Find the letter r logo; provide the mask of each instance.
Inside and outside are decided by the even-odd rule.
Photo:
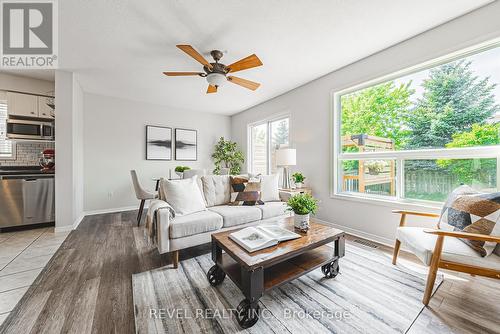
[[[43,3],[39,2],[35,3],[19,2],[3,2],[2,5],[3,54],[52,54],[53,48],[53,3]]]

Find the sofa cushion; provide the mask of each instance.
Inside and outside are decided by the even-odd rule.
[[[261,205],[265,203],[260,200],[261,191],[260,193],[261,185],[260,180],[253,180],[243,176],[230,176],[231,192],[231,200],[230,205],[241,205],[248,206]]]
[[[286,203],[282,202],[268,202],[263,205],[256,206],[262,211],[262,219],[266,219],[283,215],[286,213],[286,209],[287,207]]]
[[[223,225],[223,221],[222,216],[216,213],[207,210],[183,216],[178,216],[171,221],[170,227],[170,238],[173,239],[185,237],[202,233],[219,230]]]
[[[210,207],[209,210],[218,214],[222,216],[223,220],[223,227],[229,227],[243,224],[259,220],[262,218],[262,211],[258,207],[254,206],[238,206],[223,205],[219,206]]]
[[[271,175],[260,175],[261,185],[261,199],[263,202],[276,201],[280,201],[279,192],[279,174],[273,174]]]
[[[442,260],[450,261],[482,267],[500,269],[500,257],[495,254],[489,256],[483,257],[459,239],[452,237],[445,237],[441,257]],[[437,238],[438,236],[423,232],[427,228],[413,227],[398,227],[396,238],[401,241],[402,245],[410,250],[427,265],[430,265],[432,256]]]
[[[202,177],[203,191],[207,207],[226,204],[230,202],[230,179],[229,175],[207,175]]]

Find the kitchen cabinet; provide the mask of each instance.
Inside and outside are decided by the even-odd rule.
[[[48,97],[42,96],[38,96],[38,116],[39,118],[48,119],[54,119],[54,111],[48,104],[50,101]]]
[[[52,108],[48,106],[49,97],[27,94],[11,92],[7,92],[8,112],[9,116],[15,116],[35,118],[45,119],[50,120],[54,120],[54,112]]]
[[[8,110],[9,116],[38,117],[38,96],[34,95],[24,94],[21,93],[7,92]]]

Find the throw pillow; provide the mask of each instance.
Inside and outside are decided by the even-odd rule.
[[[280,201],[279,192],[279,174],[273,174],[271,175],[260,175],[261,187],[261,199],[263,202],[276,201]]]
[[[261,182],[255,179],[250,179],[246,177],[233,177],[232,175],[230,179],[231,183],[231,201],[230,205],[235,205],[252,206],[258,204],[265,204],[260,200],[261,194]]]
[[[494,234],[496,235],[500,233],[500,225],[499,221],[500,215],[500,193],[484,194],[471,194],[469,189],[462,188],[455,191],[451,199],[451,203],[446,203],[440,220],[440,224],[446,224],[453,227],[453,231],[461,231],[471,233],[489,235]],[[496,247],[496,243],[465,239],[460,239],[484,257],[491,254]]]
[[[162,185],[166,200],[174,210],[177,216],[186,215],[192,213],[207,210],[197,181],[198,176],[193,176],[192,178],[179,180],[163,180]]]
[[[481,194],[475,190],[467,185],[461,185],[455,189],[449,194],[447,199],[441,211],[441,215],[438,224],[438,229],[453,231],[455,226],[448,224],[448,219],[447,210],[458,197],[465,195],[476,195]]]

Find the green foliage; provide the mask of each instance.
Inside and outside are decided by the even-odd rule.
[[[353,135],[364,134],[377,136],[393,139],[397,149],[404,147],[408,134],[409,111],[412,104],[410,98],[414,91],[410,87],[411,82],[396,87],[394,81],[368,88],[352,94],[346,95],[341,97],[342,109],[342,127],[341,131],[342,135]]]
[[[175,168],[175,172],[183,172],[187,170],[190,170],[191,168],[187,166],[176,166]]]
[[[241,165],[244,161],[244,157],[242,151],[238,149],[236,142],[226,141],[222,136],[215,146],[212,156],[215,165],[214,174],[220,174],[221,168],[230,168],[230,174],[233,175],[239,174],[241,169]]]
[[[445,147],[453,138],[453,134],[471,129],[473,124],[482,123],[487,119],[500,110],[499,106],[495,102],[494,89],[496,85],[489,82],[489,78],[478,79],[470,68],[471,61],[463,60],[440,66],[430,71],[430,77],[423,82],[424,94],[418,101],[408,124],[410,129],[407,148]]]
[[[292,211],[296,214],[303,215],[310,214],[315,214],[318,206],[318,200],[309,194],[298,194],[289,198],[287,203],[289,208],[287,210]]]
[[[491,159],[444,159],[436,161],[438,166],[449,170],[458,177],[459,182],[466,184],[472,184],[473,181],[481,182],[487,184],[490,177],[496,177],[497,160]],[[445,146],[448,148],[466,147],[475,146],[496,145],[500,144],[500,123],[494,124],[473,124],[471,130],[457,133],[452,136],[452,141]]]
[[[293,179],[295,183],[303,183],[305,179],[305,178],[301,172],[296,172],[291,175],[291,176]]]

